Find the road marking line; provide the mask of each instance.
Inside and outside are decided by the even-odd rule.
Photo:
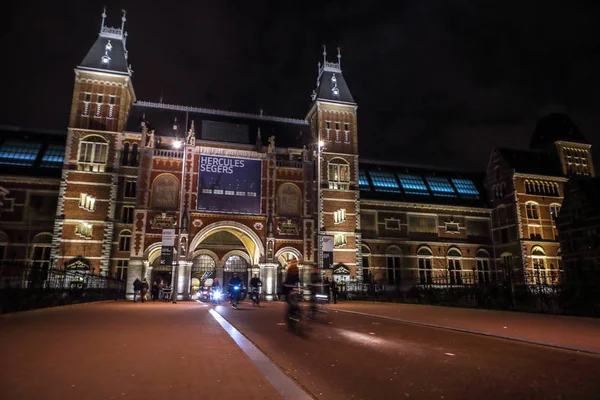
[[[263,353],[234,327],[222,316],[213,309],[208,311],[213,317],[231,337],[250,359],[281,396],[286,399],[312,399],[296,382],[286,375]]]
[[[589,349],[563,345],[549,342],[545,342],[497,334],[486,332],[467,329],[420,322],[374,314],[367,313],[356,311],[337,309],[336,311],[353,314],[390,320],[403,323],[433,328],[448,330],[485,336],[525,343],[566,350],[592,354],[600,354],[600,350]]]

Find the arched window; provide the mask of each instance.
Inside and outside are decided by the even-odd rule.
[[[401,269],[402,259],[402,251],[398,246],[392,245],[387,248],[386,253],[387,277],[388,284],[399,285],[402,279]]]
[[[476,256],[477,267],[478,277],[479,284],[490,284],[490,258],[489,253],[485,250],[481,249],[477,251]]]
[[[123,145],[122,155],[122,159],[121,161],[122,165],[129,165],[128,162],[130,146],[129,142],[125,142]]]
[[[533,278],[532,280],[534,284],[546,284],[547,282],[546,260],[546,256],[545,252],[542,247],[537,246],[532,249],[531,255],[533,267]]]
[[[200,272],[209,273],[213,272],[216,267],[216,263],[214,259],[210,255],[204,254],[200,254],[198,257],[194,258],[193,263],[191,269],[192,273]]]
[[[152,186],[152,194],[151,203],[153,208],[168,209],[178,209],[179,191],[179,180],[174,176],[170,174],[162,174],[155,179]]]
[[[448,251],[447,257],[448,259],[448,265],[449,281],[450,285],[462,285],[461,265],[462,255],[458,249],[453,248]]]
[[[226,259],[224,266],[224,272],[247,272],[248,264],[246,260],[242,257],[238,255],[231,255]]]
[[[289,183],[285,183],[278,188],[277,199],[277,213],[280,215],[292,215],[296,216],[301,214],[301,193],[299,188],[295,184]]]
[[[526,214],[528,219],[533,220],[539,220],[540,216],[539,215],[539,207],[537,203],[533,202],[527,202],[526,205]]]
[[[362,272],[363,282],[370,282],[372,277],[371,278],[370,265],[370,258],[371,252],[369,248],[364,243],[361,247],[362,253],[362,268],[363,268]]]
[[[50,232],[37,234],[33,239],[32,242],[32,255],[31,259],[33,268],[43,270],[47,270],[50,265],[50,260],[52,241],[52,234]]]
[[[328,166],[328,189],[347,190],[349,187],[350,175],[350,171],[349,164],[344,160],[340,158],[336,158],[329,161]]]
[[[131,231],[127,230],[122,230],[119,236],[119,246],[118,251],[130,251],[131,238],[132,236]]]
[[[432,273],[432,266],[433,254],[431,250],[427,247],[423,246],[417,252],[418,263],[419,271],[419,280],[420,284],[433,284]]]
[[[84,171],[101,172],[105,171],[108,155],[108,144],[106,140],[100,136],[92,135],[93,136],[88,136],[81,140],[79,145],[78,166],[78,170]]]

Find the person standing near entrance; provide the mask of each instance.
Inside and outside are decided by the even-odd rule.
[[[330,287],[331,297],[332,299],[334,304],[337,304],[337,300],[338,288],[337,283],[333,278],[330,283]]]
[[[133,301],[134,303],[137,301],[137,297],[139,294],[141,290],[141,286],[142,286],[141,282],[138,277],[137,277],[133,283],[134,295]]]
[[[148,282],[147,282],[146,278],[144,278],[141,284],[141,301],[143,304],[146,300],[147,293],[149,288]]]

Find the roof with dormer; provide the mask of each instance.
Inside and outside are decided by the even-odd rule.
[[[127,32],[124,31],[125,19],[125,11],[122,18],[122,24],[121,28],[116,28],[105,26],[104,21],[107,14],[104,12],[100,31],[97,39],[84,58],[82,62],[78,65],[78,69],[97,71],[130,76],[132,72],[129,67],[128,60],[128,53],[126,47]]]
[[[310,128],[306,120],[212,109],[141,101],[138,101],[132,105],[125,131],[134,132],[142,132],[142,121],[150,130],[154,130],[157,137],[185,137],[190,128],[193,120],[197,140],[202,140],[214,142],[255,145],[260,131],[260,140],[263,145],[267,145],[269,136],[275,136],[275,147],[292,148],[301,148],[312,143]]]
[[[361,199],[400,202],[462,206],[466,207],[487,208],[486,192],[483,186],[484,175],[480,173],[444,169],[435,167],[403,164],[378,160],[359,160],[359,187]]]
[[[326,58],[327,54],[325,48],[323,54],[324,58],[323,63],[318,65],[318,75],[316,84],[317,86],[313,93],[312,98],[313,101],[324,101],[348,104],[356,104],[342,73],[341,66],[341,55],[338,47],[338,62],[328,62]]]

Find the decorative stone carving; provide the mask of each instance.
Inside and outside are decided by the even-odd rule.
[[[301,194],[299,189],[295,184],[286,183],[279,188],[277,201],[278,214],[285,215],[300,215],[300,198]]]
[[[192,224],[194,227],[199,228],[203,225],[203,221],[200,219],[195,219]]]
[[[166,174],[158,177],[154,182],[152,188],[152,208],[174,209],[178,209],[179,181],[172,175]]]
[[[152,148],[156,147],[155,146],[154,130],[151,130],[148,136],[148,140],[147,147]]]
[[[257,222],[253,225],[254,227],[254,229],[258,231],[263,229],[263,227],[264,227],[262,223],[258,222]]]
[[[269,140],[268,151],[269,153],[273,153],[275,150],[275,136],[270,136],[268,142]]]

